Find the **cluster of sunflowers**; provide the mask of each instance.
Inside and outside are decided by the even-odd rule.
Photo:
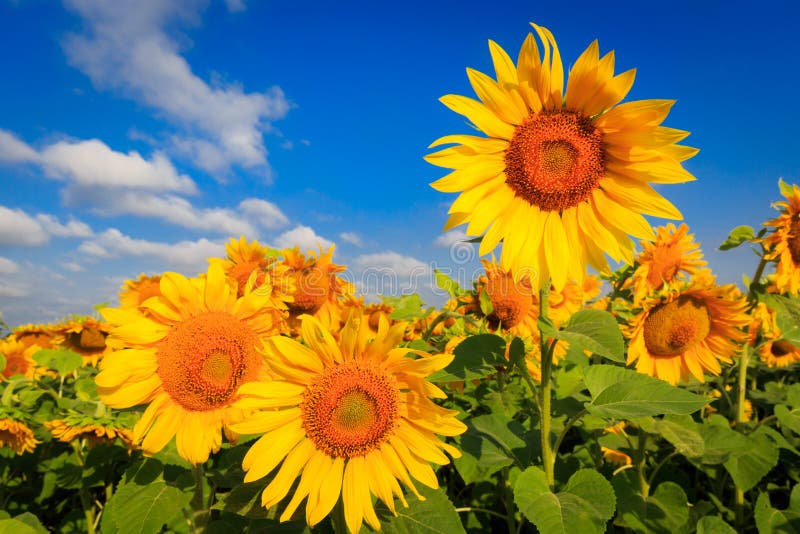
[[[396,531],[483,531],[507,527],[509,532],[604,531],[607,522],[637,532],[702,529],[724,532],[731,520],[743,529],[752,515],[760,530],[772,508],[766,492],[749,509],[743,495],[758,485],[787,492],[800,477],[793,469],[766,479],[782,450],[800,456],[800,391],[791,388],[792,365],[800,358],[800,190],[780,182],[787,201],[777,205],[782,214],[757,234],[745,227],[734,231],[723,249],[747,243],[759,248],[760,264],[745,294],[734,285],[718,285],[686,225],[652,228],[643,215],[680,219],[680,212],[649,185],[694,180],[681,164],[698,150],[677,144],[689,133],[662,126],[673,101],[649,100],[620,103],[632,86],[635,71],[614,75],[614,52],[601,56],[595,40],[573,64],[566,87],[560,54],[550,30],[534,24],[515,62],[494,41],[489,43],[496,79],[470,69],[467,74],[480,101],[451,94],[441,100],[487,135],[448,135],[431,146],[451,145],[426,157],[430,163],[454,170],[431,185],[438,190],[456,194],[445,229],[465,223],[467,236],[480,236],[479,254],[489,255],[502,243],[500,259],[483,260],[484,271],[467,290],[439,273],[437,279],[451,296],[441,309],[424,308],[418,300],[365,303],[328,251],[274,250],[242,237],[226,244],[226,258],[210,258],[207,271],[191,279],[173,272],[126,281],[117,306],[99,308],[101,318],[79,318],[53,326],[18,326],[0,343],[3,383],[0,432],[0,475],[11,491],[0,490],[0,506],[22,514],[26,497],[43,508],[62,490],[74,489],[84,515],[78,520],[48,519],[48,526],[122,531],[143,528],[199,531],[217,521],[217,528],[263,528],[296,519],[305,500],[305,514],[298,531],[328,523],[337,532],[359,533],[364,522],[376,531],[397,519]],[[718,492],[733,480],[733,505],[661,467],[679,455]],[[138,497],[149,502],[145,520],[123,510]],[[183,462],[194,473],[193,483],[163,467]],[[59,474],[34,482],[31,463]],[[743,468],[738,462],[755,447],[761,451]],[[78,466],[67,474],[63,466],[73,454]],[[259,526],[240,522],[255,517],[273,522]],[[613,271],[605,255],[624,266]],[[70,496],[56,508],[70,508]]]

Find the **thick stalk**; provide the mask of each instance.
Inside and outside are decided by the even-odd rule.
[[[541,323],[549,321],[549,280],[539,289],[540,313],[540,322],[539,326],[541,361],[541,398],[540,402],[541,410],[541,435],[542,459],[547,483],[550,489],[554,490],[554,460],[550,436],[551,430],[551,413],[552,387],[551,383],[552,363],[552,349],[548,341],[547,334],[543,331]]]
[[[505,518],[509,534],[516,534],[517,527],[515,517],[516,507],[514,503],[513,489],[511,487],[509,481],[509,468],[505,467],[502,471],[502,478],[504,501],[504,505],[506,510],[506,514]]]
[[[645,473],[646,467],[646,450],[647,434],[640,430],[638,437],[637,460],[637,469],[641,495],[643,498],[647,498],[649,494],[650,485]]]
[[[190,503],[193,511],[192,517],[194,525],[194,532],[204,533],[207,524],[209,512],[205,505],[204,492],[204,469],[203,464],[194,465],[192,469],[195,481],[194,495]]]

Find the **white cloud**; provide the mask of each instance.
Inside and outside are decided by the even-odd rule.
[[[27,296],[29,294],[28,290],[17,286],[13,286],[2,281],[0,281],[0,297],[13,298],[18,298]]]
[[[71,64],[86,73],[97,87],[118,91],[151,107],[168,120],[184,127],[186,131],[184,146],[196,154],[200,154],[199,148],[210,143],[218,149],[215,156],[199,163],[207,167],[219,167],[221,163],[241,165],[246,167],[265,166],[267,153],[261,133],[269,127],[268,122],[285,116],[290,106],[279,87],[274,87],[264,92],[246,92],[237,84],[216,84],[212,86],[196,75],[180,52],[178,41],[166,33],[165,27],[176,22],[196,24],[205,2],[164,2],[160,0],[66,0],[66,4],[83,18],[87,29],[86,33],[69,35],[64,42],[64,49]],[[244,7],[243,1],[228,0],[229,9]]]
[[[358,247],[363,247],[363,241],[361,237],[357,233],[351,232],[343,232],[338,235],[342,240],[346,242],[354,245]]]
[[[463,229],[454,229],[438,236],[434,241],[434,245],[438,247],[446,248],[450,247],[459,242],[465,241],[469,239]]]
[[[387,251],[385,252],[362,255],[355,258],[353,262],[354,266],[364,270],[370,269],[378,271],[385,271],[390,272],[399,277],[407,277],[415,275],[419,275],[427,273],[430,269],[424,262],[409,256],[405,256],[393,251]]]
[[[149,257],[163,261],[166,265],[205,270],[208,257],[221,256],[225,253],[224,243],[211,241],[205,238],[194,241],[182,241],[175,243],[159,242],[133,238],[124,234],[117,229],[111,228],[98,235],[93,239],[81,244],[77,251],[85,254],[101,257]]]
[[[17,272],[19,269],[19,265],[13,261],[7,258],[0,256],[0,274],[11,274]]]
[[[80,264],[76,262],[63,262],[62,265],[64,268],[72,272],[76,273],[85,271],[85,268]]]
[[[20,209],[13,209],[0,205],[0,245],[15,245],[32,246],[41,245],[49,241],[50,236],[63,237],[87,237],[92,235],[92,230],[88,225],[78,220],[72,219],[65,224],[60,223],[54,216],[47,214],[40,214],[32,216]]]
[[[291,248],[295,246],[299,247],[301,251],[312,250],[317,251],[320,245],[323,249],[327,249],[334,244],[329,240],[317,235],[311,227],[300,225],[281,234],[273,240],[273,246],[278,249]]]
[[[38,153],[31,147],[16,137],[13,133],[0,129],[0,162],[4,162],[19,163],[36,161],[38,158]]]
[[[243,214],[249,218],[254,219],[254,223],[263,228],[272,229],[279,228],[288,224],[289,220],[278,207],[274,204],[264,200],[255,198],[248,198],[239,203],[239,208]]]
[[[52,236],[61,237],[88,237],[93,234],[92,230],[87,224],[77,220],[71,219],[65,224],[60,223],[54,216],[46,214],[37,214],[36,219],[42,226],[46,233]]]
[[[157,152],[148,161],[135,151],[131,151],[127,154],[113,150],[100,140],[92,139],[84,141],[73,142],[61,141],[47,147],[41,151],[41,162],[47,174],[51,177],[65,179],[77,186],[92,187],[141,189],[155,191],[171,191],[192,194],[198,192],[194,180],[183,174],[179,174],[166,156]]]
[[[19,245],[32,246],[44,244],[48,241],[49,237],[38,221],[20,209],[11,209],[0,205],[0,244],[5,245]]]

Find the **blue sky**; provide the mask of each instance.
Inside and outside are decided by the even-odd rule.
[[[70,312],[86,313],[94,303],[114,300],[121,282],[142,272],[175,270],[192,275],[205,269],[207,255],[221,255],[226,238],[243,234],[275,246],[336,243],[336,259],[349,265],[354,280],[368,267],[393,269],[400,278],[381,289],[396,292],[415,276],[425,299],[436,301],[425,275],[432,264],[469,279],[479,266],[471,249],[450,247],[460,235],[440,233],[451,198],[427,187],[443,173],[421,160],[429,143],[444,134],[468,132],[462,120],[437,101],[446,93],[472,95],[464,67],[492,72],[486,39],[494,39],[515,57],[532,20],[553,30],[567,66],[596,37],[603,51],[615,49],[618,72],[636,66],[638,76],[628,99],[669,98],[678,100],[665,124],[693,132],[685,142],[702,150],[687,165],[697,182],[660,188],[682,211],[721,281],[735,282],[756,266],[750,251],[716,252],[730,228],[740,224],[759,225],[774,214],[769,204],[778,199],[777,179],[800,182],[800,110],[796,104],[800,43],[796,38],[797,11],[786,2],[693,2],[662,4],[585,2],[566,9],[564,3],[504,2],[499,6],[476,2],[279,2],[236,0],[200,2],[69,0],[62,2],[0,0],[0,305],[7,322],[50,321]]]

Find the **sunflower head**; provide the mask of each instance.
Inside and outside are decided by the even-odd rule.
[[[134,448],[133,435],[130,430],[120,427],[107,418],[101,419],[96,419],[79,415],[71,415],[61,419],[57,419],[45,422],[44,426],[49,430],[55,439],[65,443],[71,443],[75,441],[85,441],[90,448],[102,444],[113,444],[118,437],[129,449]]]
[[[741,329],[749,323],[750,319],[746,312],[747,303],[735,286],[715,286],[707,277],[696,278],[680,287],[661,292],[656,296],[645,300],[640,314],[633,319],[631,328],[626,329],[631,339],[628,355],[628,364],[635,362],[637,370],[675,384],[681,381],[688,381],[691,376],[704,383],[705,371],[717,375],[721,372],[720,361],[730,363],[731,357],[736,356],[747,336]]]
[[[8,447],[18,455],[34,451],[39,441],[34,438],[34,434],[30,427],[19,418],[3,412],[0,416],[0,447]]]
[[[120,304],[123,307],[136,308],[149,298],[160,295],[160,276],[148,276],[143,273],[135,280],[126,280],[119,294]]]
[[[768,367],[779,368],[785,368],[800,360],[800,348],[792,343],[784,339],[772,339],[764,342],[758,349],[758,353],[761,359]]]
[[[485,281],[478,286],[478,294],[485,293],[491,303],[492,313],[486,318],[494,329],[501,325],[504,329],[511,329],[538,313],[538,307],[535,303],[534,292],[528,277],[517,278],[510,272],[505,270],[495,263],[482,260],[486,272]]]
[[[226,245],[226,259],[209,258],[210,263],[220,265],[229,277],[237,281],[238,289],[238,295],[242,297],[248,288],[258,288],[272,294],[276,301],[274,306],[283,307],[282,302],[291,300],[291,287],[285,287],[280,284],[276,283],[286,269],[279,265],[272,249],[262,245],[256,240],[249,242],[242,236],[237,240],[233,237]]]
[[[226,277],[221,265],[210,265],[206,275],[191,280],[176,273],[165,273],[160,281],[161,295],[149,299],[138,308],[106,308],[101,311],[112,327],[108,342],[115,350],[100,362],[100,372],[95,378],[101,399],[109,406],[120,409],[147,403],[147,408],[133,430],[134,443],[140,444],[147,455],[157,452],[175,435],[180,456],[195,464],[205,462],[210,454],[221,446],[221,430],[231,422],[243,418],[243,412],[231,407],[236,394],[242,384],[267,378],[266,371],[256,349],[263,337],[277,333],[281,318],[280,311],[271,306],[272,296],[253,291],[239,297],[237,280]]]
[[[467,428],[455,418],[456,413],[434,404],[429,397],[444,398],[444,393],[425,378],[448,364],[454,356],[448,354],[433,355],[400,347],[406,327],[405,323],[390,324],[380,317],[377,333],[369,329],[369,318],[354,309],[337,339],[316,319],[307,315],[301,316],[303,345],[294,339],[278,336],[269,338],[261,349],[275,379],[269,385],[251,384],[241,387],[237,404],[242,409],[263,410],[232,428],[239,433],[265,433],[250,449],[243,461],[247,482],[260,479],[280,467],[262,494],[262,503],[266,508],[278,504],[294,487],[294,493],[280,518],[282,522],[290,518],[305,498],[307,523],[312,526],[323,519],[341,497],[347,526],[356,534],[364,521],[377,530],[380,524],[373,508],[372,493],[395,513],[395,496],[405,503],[400,483],[417,493],[413,480],[437,488],[437,479],[429,463],[446,464],[449,460],[442,451],[458,457],[458,450],[440,440],[437,435],[454,436]]]
[[[282,276],[293,285],[292,301],[289,305],[289,310],[294,318],[302,314],[317,314],[328,303],[335,305],[340,297],[353,292],[353,286],[335,274],[345,270],[346,266],[334,264],[332,258],[334,249],[332,245],[327,252],[323,254],[321,246],[319,254],[309,253],[308,257],[299,252],[299,247],[282,251],[284,258],[283,263],[287,269]]]
[[[27,324],[15,327],[12,332],[15,339],[27,346],[36,345],[41,348],[53,348],[53,338],[55,334],[52,325],[40,324]]]
[[[780,182],[781,190],[785,197],[785,201],[777,202],[773,205],[781,212],[778,217],[765,223],[765,226],[773,228],[770,234],[761,240],[768,251],[764,258],[777,261],[776,271],[774,277],[774,285],[777,292],[796,294],[800,291],[800,188],[796,185],[790,185]]]
[[[85,365],[96,365],[99,360],[112,351],[105,341],[110,329],[109,324],[87,316],[69,320],[54,327],[55,334],[53,344],[61,346],[82,355]]]
[[[643,252],[637,257],[637,267],[634,272],[633,277],[634,302],[638,302],[654,291],[661,288],[665,284],[674,283],[682,273],[689,276],[696,274],[706,263],[702,258],[702,253],[692,234],[688,234],[688,225],[682,224],[676,229],[672,223],[656,229],[656,240],[652,243],[642,241]]]
[[[635,70],[614,75],[614,52],[601,56],[596,40],[575,61],[565,86],[563,62],[554,38],[548,29],[532,24],[539,41],[530,33],[521,48],[516,64],[495,42],[489,42],[496,78],[468,69],[468,77],[479,100],[456,95],[443,96],[441,102],[466,118],[487,136],[451,135],[439,139],[430,146],[453,145],[425,157],[431,163],[454,171],[431,184],[438,191],[460,194],[451,207],[445,229],[467,223],[467,236],[483,235],[479,254],[488,254],[502,241],[501,267],[517,272],[529,268],[536,289],[550,279],[558,291],[569,279],[582,280],[587,263],[602,273],[610,270],[605,256],[633,263],[633,237],[653,239],[653,231],[642,215],[681,219],[680,212],[652,188],[649,183],[677,183],[695,179],[680,164],[698,151],[677,144],[689,133],[661,126],[674,101],[646,100],[620,103],[632,87]]]
[[[13,334],[5,339],[0,340],[0,354],[4,356],[6,363],[5,368],[0,371],[0,376],[7,378],[16,375],[23,375],[27,378],[31,379],[46,371],[37,365],[33,359],[33,355],[37,353],[42,348],[37,345],[28,345],[18,340]]]

